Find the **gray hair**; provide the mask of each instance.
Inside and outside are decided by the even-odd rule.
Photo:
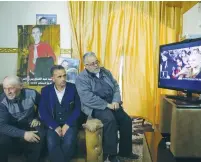
[[[17,76],[6,76],[3,81],[3,85],[17,85],[22,86],[23,84],[23,82],[21,78]]]
[[[83,56],[83,61],[85,65],[86,61],[86,58],[90,56],[92,56],[96,57],[96,54],[93,52],[86,52]]]

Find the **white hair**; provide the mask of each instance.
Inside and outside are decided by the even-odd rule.
[[[3,86],[7,85],[18,86],[22,86],[23,84],[22,79],[20,77],[16,76],[6,76],[3,81]]]

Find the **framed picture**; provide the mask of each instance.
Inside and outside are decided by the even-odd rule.
[[[79,68],[79,61],[80,60],[71,58],[63,57],[59,57],[58,60],[58,65],[62,65],[65,69],[67,75],[66,77],[66,81],[71,83],[75,83],[76,78],[78,74]]]
[[[57,23],[57,15],[55,14],[36,14],[36,24],[39,25],[52,25]]]
[[[24,83],[26,83],[31,86],[42,86],[47,85],[51,83],[51,75],[50,70],[52,66],[56,63],[57,58],[60,54],[60,25],[18,25],[18,62],[17,75],[21,77],[22,78]]]

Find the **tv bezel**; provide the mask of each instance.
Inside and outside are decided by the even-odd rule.
[[[189,39],[178,42],[171,43],[167,44],[160,45],[159,48],[159,56],[158,63],[159,61],[158,68],[158,88],[168,89],[171,90],[182,91],[186,93],[201,93],[201,89],[199,90],[192,90],[192,89],[190,90],[181,88],[169,87],[159,85],[160,79],[160,60],[161,48],[166,47],[164,46],[168,46],[182,44],[194,42],[201,41],[201,38],[197,38],[195,39]]]

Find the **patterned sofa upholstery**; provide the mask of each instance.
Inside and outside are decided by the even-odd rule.
[[[82,126],[84,127],[79,131],[78,135],[77,146],[76,154],[72,161],[73,162],[102,162],[103,160],[102,141],[102,137],[103,125],[100,120],[91,118],[88,118],[86,122]],[[23,157],[15,156],[11,155],[9,158],[9,162],[19,162],[23,161]],[[41,162],[47,162],[49,161],[47,157],[46,157],[42,159]],[[4,92],[3,91],[2,85],[0,85],[0,93]]]

